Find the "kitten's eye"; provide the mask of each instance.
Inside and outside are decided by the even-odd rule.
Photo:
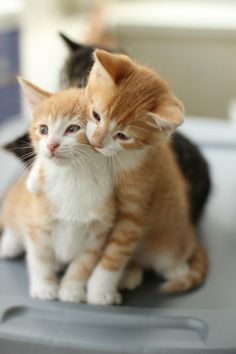
[[[48,133],[48,126],[46,125],[40,125],[39,130],[40,134],[43,135],[47,135]]]
[[[66,130],[65,132],[66,134],[71,133],[77,132],[80,128],[80,126],[76,125],[70,125]]]
[[[97,112],[93,111],[92,113],[94,118],[99,122],[100,122],[101,118],[99,114]]]
[[[125,141],[125,140],[129,140],[129,137],[127,136],[123,133],[119,132],[120,133],[116,133],[118,134],[116,135],[118,139]]]

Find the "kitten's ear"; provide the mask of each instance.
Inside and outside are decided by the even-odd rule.
[[[94,53],[94,58],[95,62],[93,67],[92,72],[98,78],[105,81],[111,81],[116,84],[123,78],[128,76],[131,72],[133,67],[133,63],[126,55],[120,54],[112,54],[108,52],[103,50],[97,49]]]
[[[20,77],[17,77],[17,79],[24,93],[27,98],[31,109],[34,111],[37,107],[44,99],[49,98],[52,94],[43,90],[35,85],[24,79]]]
[[[73,52],[82,48],[82,44],[81,46],[80,44],[73,41],[63,34],[64,33],[59,32],[60,37],[61,37],[69,49],[69,50]]]
[[[157,129],[161,131],[165,136],[169,136],[174,132],[177,127],[183,123],[184,110],[184,106],[183,105],[180,101],[175,98],[174,97],[173,102],[169,102],[168,104],[163,105],[159,105],[153,112],[149,112],[149,116]]]

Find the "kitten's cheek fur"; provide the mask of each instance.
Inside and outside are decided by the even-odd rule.
[[[105,156],[115,156],[117,153],[118,152],[114,150],[110,150],[105,148],[97,148],[96,150],[100,153]]]
[[[96,128],[96,124],[90,120],[87,122],[86,131],[86,135],[91,145],[91,140],[93,135]]]
[[[87,301],[89,304],[100,305],[104,305],[121,304],[122,300],[121,294],[118,292],[115,284],[117,284],[117,279],[120,279],[121,275],[120,271],[115,272],[109,271],[98,266],[93,273],[88,283],[87,290]]]

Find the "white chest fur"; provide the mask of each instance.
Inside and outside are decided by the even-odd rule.
[[[92,156],[92,162],[84,168],[69,165],[65,166],[56,165],[52,161],[44,159],[38,159],[31,170],[28,177],[27,186],[28,190],[33,193],[44,192],[52,207],[52,212],[51,216],[52,224],[52,238],[56,259],[63,263],[68,263],[77,255],[83,252],[88,242],[93,241],[93,235],[91,235],[91,222],[96,221],[101,222],[102,216],[98,211],[111,196],[113,192],[112,174],[106,163],[105,157],[96,156]],[[43,185],[39,178],[41,169],[43,173]]]
[[[103,204],[112,193],[112,181],[109,171],[104,172],[104,168],[105,160],[100,158],[94,161],[94,164],[90,164],[86,169],[79,166],[58,166],[51,163],[50,161],[45,163],[45,191],[55,211],[55,218],[64,222],[76,222],[80,224],[86,224],[96,219],[96,214],[95,209],[101,207]]]
[[[84,250],[88,241],[88,232],[87,227],[77,223],[78,222],[68,222],[64,223],[59,221],[55,223],[54,228],[52,233],[53,239],[53,246],[56,258],[60,263],[67,264],[76,256],[83,253]]]

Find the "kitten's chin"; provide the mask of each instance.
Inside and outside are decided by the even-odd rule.
[[[48,155],[43,156],[48,160],[57,165],[65,165],[69,163],[68,159],[64,157],[55,155],[52,156]]]

